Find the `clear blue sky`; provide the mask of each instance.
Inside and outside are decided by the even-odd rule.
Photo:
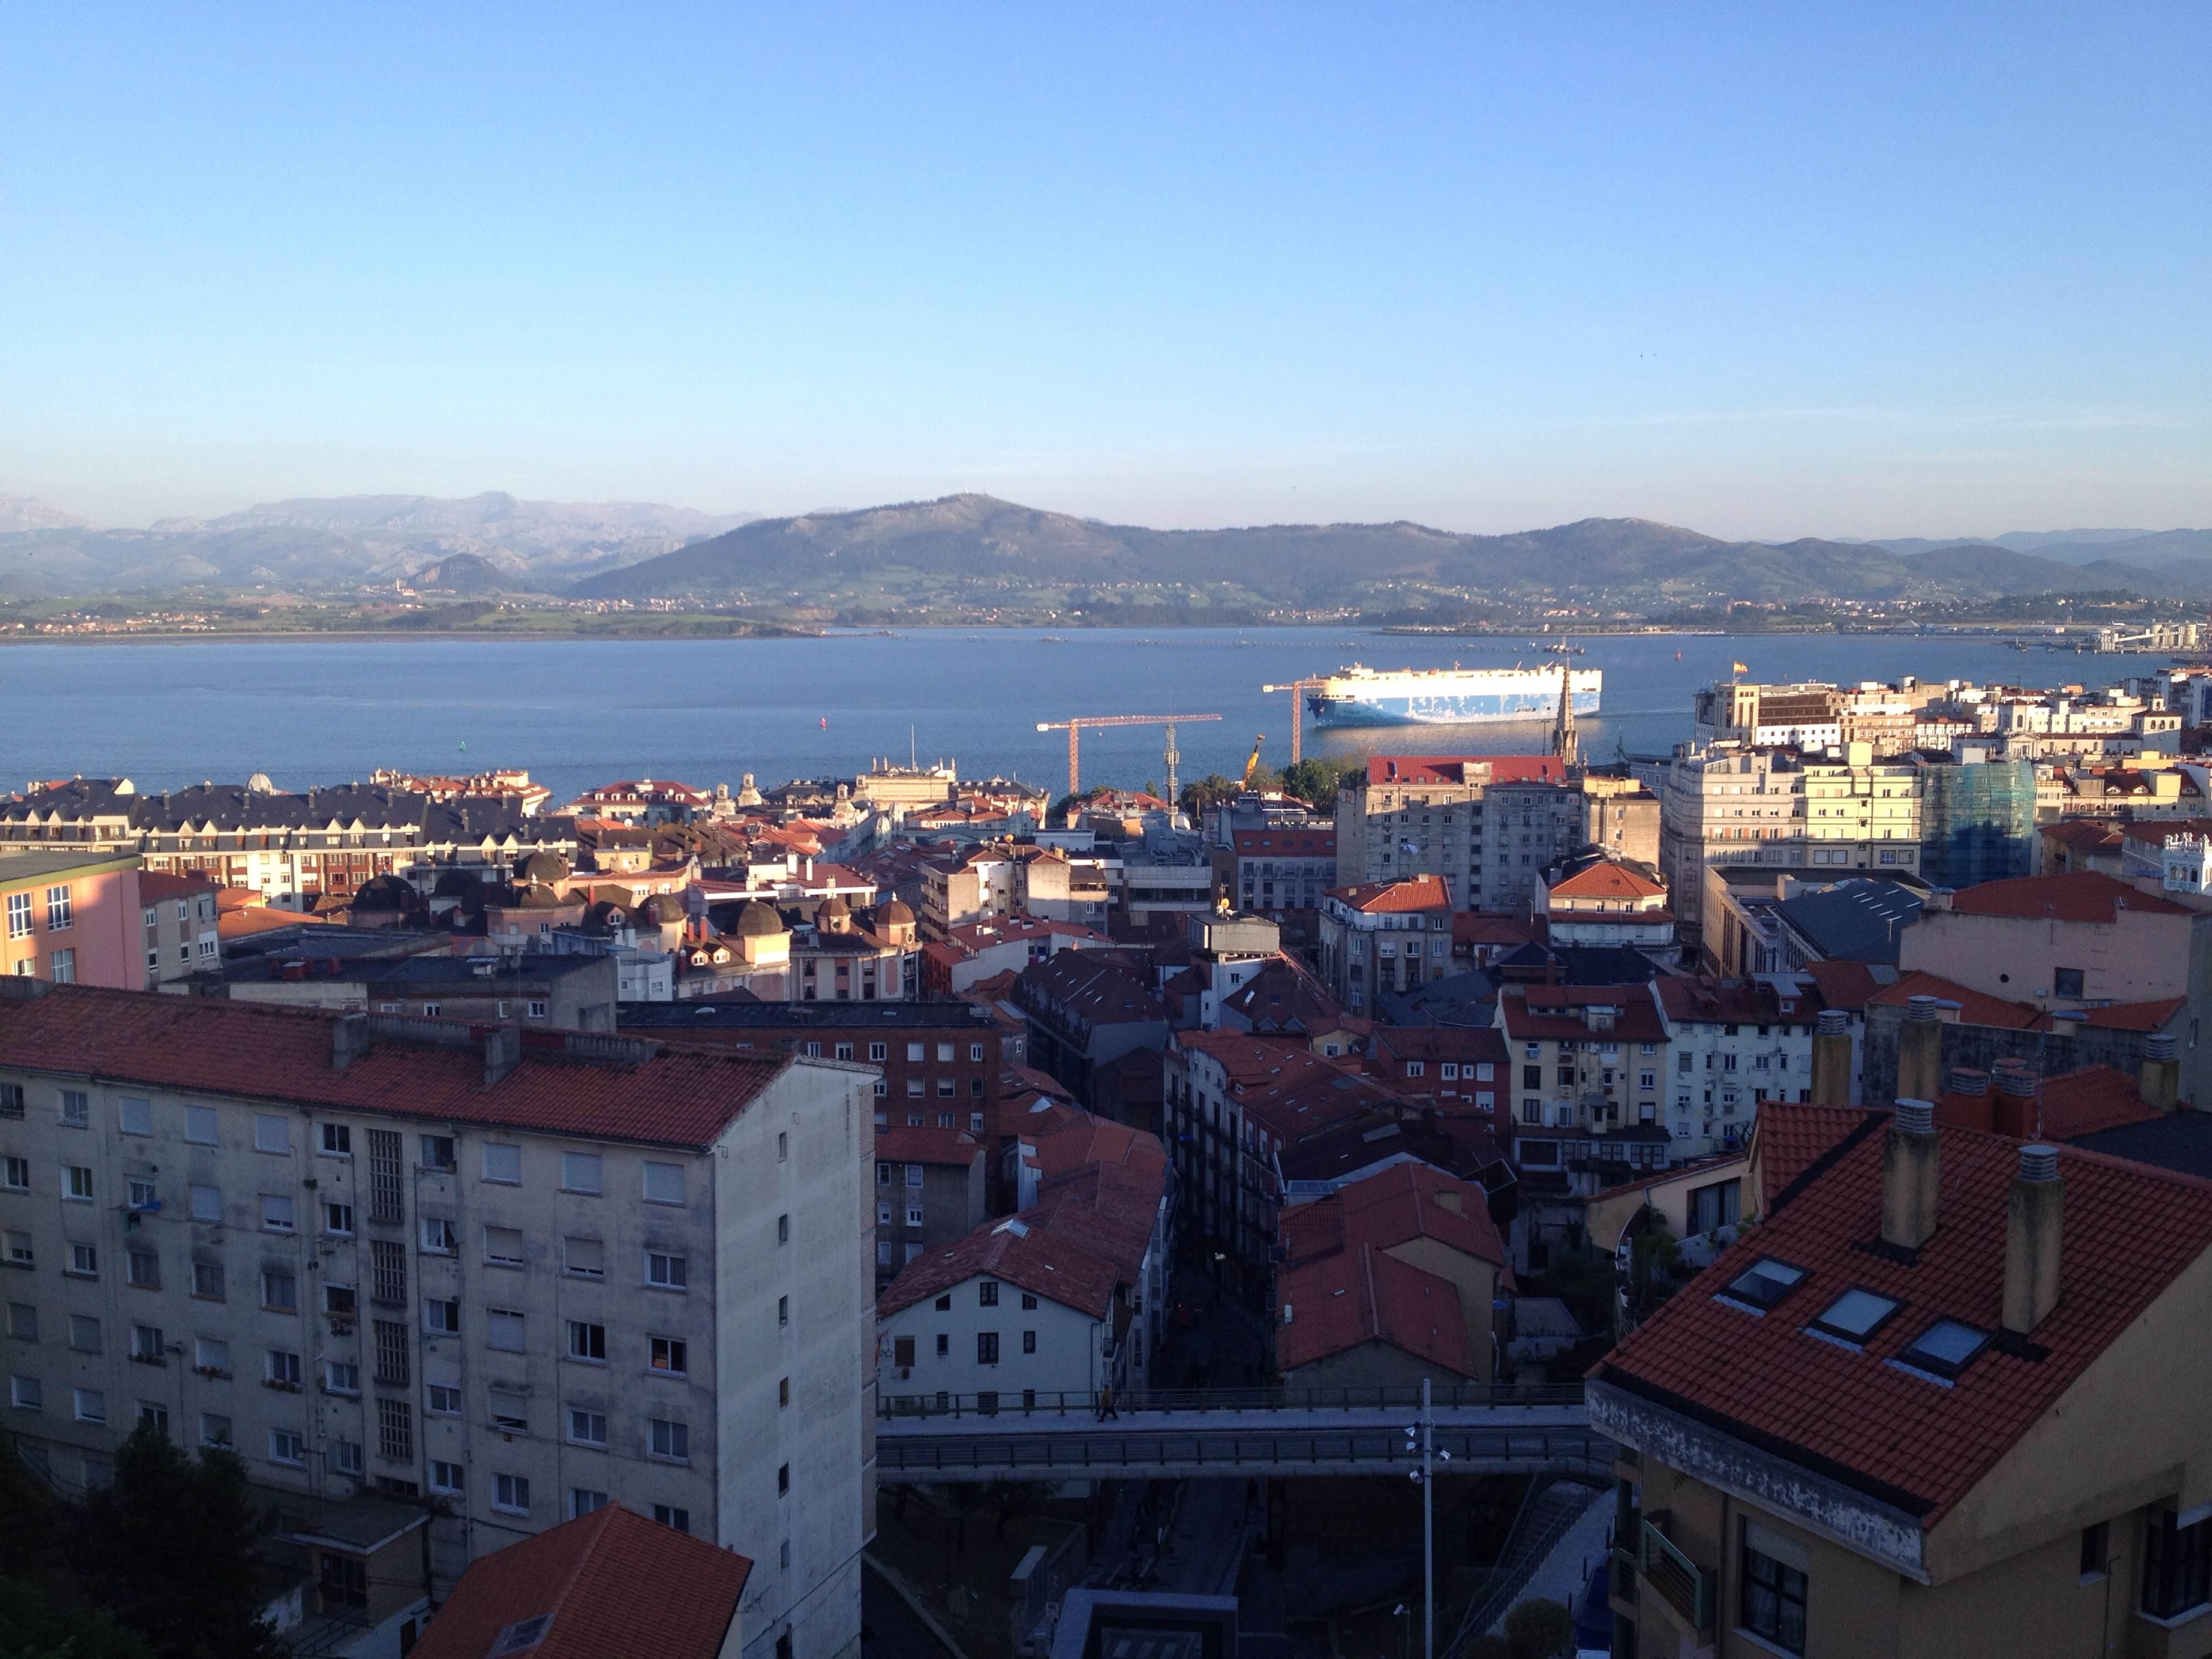
[[[480,490],[786,512],[980,489],[1043,506],[1162,525],[1406,517],[1487,531],[1620,513],[1750,536],[1992,533],[2007,528],[2212,523],[2212,5],[1066,6],[62,5],[0,8],[0,487],[121,524],[296,494]]]

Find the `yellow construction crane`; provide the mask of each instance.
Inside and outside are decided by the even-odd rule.
[[[1261,687],[1264,694],[1290,692],[1291,698],[1291,763],[1295,764],[1302,760],[1302,719],[1304,692],[1320,688],[1325,682],[1319,678],[1301,678],[1285,684],[1267,684]]]
[[[1036,727],[1038,732],[1065,730],[1068,735],[1068,794],[1079,793],[1079,744],[1081,729],[1157,725],[1166,726],[1164,757],[1167,775],[1169,800],[1172,805],[1177,794],[1177,770],[1181,757],[1176,745],[1176,724],[1218,721],[1223,717],[1217,714],[1146,716],[1078,717],[1064,722],[1037,722]]]
[[[1255,744],[1243,772],[1241,787],[1249,791],[1253,786],[1255,777],[1258,770],[1261,747],[1265,740],[1265,733],[1255,735]]]

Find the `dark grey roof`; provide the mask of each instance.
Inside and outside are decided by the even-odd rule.
[[[0,822],[21,822],[58,814],[64,822],[122,817],[134,832],[173,835],[183,826],[213,824],[218,832],[320,830],[331,824],[375,831],[416,832],[419,842],[472,843],[513,836],[521,844],[573,843],[575,833],[573,817],[529,816],[519,795],[459,797],[436,803],[424,793],[349,782],[298,793],[254,790],[243,783],[209,783],[155,794],[119,793],[116,780],[72,780],[51,788],[31,790],[18,800],[0,801]]]
[[[1899,934],[1920,915],[1925,895],[1895,882],[1867,878],[1846,880],[1823,890],[1799,893],[1774,906],[1788,927],[1818,951],[1822,959],[1881,963],[1898,962]]]
[[[1489,1026],[1493,1020],[1498,977],[1489,969],[1468,969],[1404,992],[1387,990],[1377,994],[1378,1008],[1388,1023],[1401,1026],[1421,1025]]]
[[[2124,1158],[2194,1176],[2212,1178],[2212,1114],[2179,1109],[2152,1119],[2074,1139],[2069,1145]]]

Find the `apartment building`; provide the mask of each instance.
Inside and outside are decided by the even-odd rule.
[[[2187,997],[2212,966],[2212,915],[2108,875],[2087,872],[1989,883],[1955,893],[1936,893],[1900,939],[1899,968],[1931,974],[1993,997],[2032,1003],[2039,1008],[2087,1007]]]
[[[1671,953],[1674,945],[1675,919],[1665,886],[1634,866],[1604,858],[1576,859],[1539,875],[1531,912],[1547,920],[1548,942],[1556,946],[1624,947]]]
[[[1822,1000],[1812,979],[1778,976],[1750,979],[1662,977],[1652,983],[1665,1028],[1667,1121],[1677,1158],[1697,1158],[1742,1146],[1762,1100],[1811,1101],[1813,1042]]]
[[[955,1399],[985,1411],[1057,1406],[1067,1395],[1085,1401],[1103,1389],[1123,1394],[1148,1382],[1148,1358],[1159,1335],[1173,1247],[1172,1208],[1163,1158],[1154,1140],[1151,1157],[1138,1163],[1096,1165],[1047,1184],[1035,1206],[978,1229],[951,1249],[927,1252],[905,1266],[878,1302],[879,1390],[893,1410],[950,1406]]]
[[[1111,942],[1104,934],[1081,924],[1017,915],[949,928],[944,939],[931,941],[921,948],[921,992],[928,997],[962,995],[978,982],[1007,971],[1016,973],[1063,950],[1102,949]]]
[[[0,1230],[4,1231],[6,1423],[20,1451],[65,1492],[106,1480],[118,1443],[142,1421],[183,1443],[234,1449],[273,1508],[307,1515],[325,1615],[365,1613],[365,1587],[396,1577],[441,1598],[470,1560],[614,1501],[750,1557],[745,1654],[847,1655],[859,1638],[858,1555],[872,1510],[872,1276],[864,1242],[873,1159],[866,1070],[827,1060],[750,1058],[596,1035],[523,1032],[410,1017],[339,1015],[14,981],[0,982]],[[381,1559],[394,1502],[428,1519],[428,1539]]]
[[[1450,974],[1454,911],[1449,884],[1433,874],[1332,890],[1324,898],[1320,914],[1321,971],[1333,994],[1354,1014],[1374,1010],[1383,993],[1411,991]]]
[[[927,939],[944,939],[953,928],[1017,914],[1054,921],[1074,921],[1102,930],[1105,927],[1111,895],[1111,881],[1103,860],[1072,856],[1056,848],[1028,842],[997,842],[968,850],[956,857],[928,860],[922,866],[921,934]]]
[[[173,994],[291,1006],[465,1020],[478,1023],[516,1022],[553,1029],[607,1032],[614,1030],[618,990],[617,962],[611,957],[531,953],[495,956],[322,957],[305,951],[239,956],[162,988]]]
[[[202,874],[226,887],[251,889],[273,896],[349,896],[380,874],[407,873],[419,866],[449,866],[503,873],[520,858],[542,850],[574,861],[577,850],[574,821],[537,815],[532,799],[522,795],[434,798],[429,794],[375,785],[347,784],[296,793],[280,792],[258,773],[244,784],[209,784],[156,795],[141,794],[129,779],[76,779],[35,785],[21,797],[0,802],[0,856],[73,842],[76,850],[139,854],[147,870]]]
[[[1706,866],[1719,864],[1808,870],[1816,877],[1857,868],[1898,874],[1917,873],[1920,865],[1922,769],[1909,760],[1877,761],[1866,744],[1853,744],[1840,760],[1814,760],[1788,750],[1683,747],[1667,763],[1662,793],[1661,874],[1672,893],[1702,894]],[[1685,914],[1685,924],[1703,921]]]
[[[1336,884],[1336,835],[1334,829],[1270,826],[1232,830],[1224,864],[1222,893],[1243,911],[1272,915],[1279,920],[1285,911],[1317,908],[1325,890]]]
[[[158,967],[143,960],[144,929],[158,931],[159,917],[147,922],[141,913],[139,860],[135,855],[73,850],[40,850],[0,860],[0,957],[7,976],[124,988],[139,988]]]
[[[145,988],[150,989],[214,965],[220,959],[217,890],[214,881],[204,876],[182,876],[141,869],[137,877],[146,956]]]
[[[1565,854],[1586,836],[1579,795],[1567,785],[1566,769],[1558,757],[1547,756],[1435,757],[1371,757],[1366,775],[1340,791],[1336,810],[1336,884],[1346,886],[1387,882],[1431,872],[1449,877],[1456,909],[1504,912],[1523,907],[1536,870]]]
[[[982,1223],[987,1213],[987,1173],[983,1133],[933,1121],[926,1111],[880,1106],[875,1115],[875,1270],[878,1291],[917,1255],[957,1242]]]
[[[2112,1157],[1935,1125],[1926,1101],[1900,1101],[1895,1114],[1776,1104],[1763,1112],[1745,1199],[1762,1201],[1759,1224],[1613,1349],[1587,1383],[1591,1425],[1621,1444],[1611,1593],[1617,1653],[1781,1654],[1822,1659],[1947,1659],[1966,1654],[2203,1656],[2212,1646],[2212,1520],[2205,1508],[2212,1434],[2202,1413],[2176,1408],[2212,1364],[2212,1188],[2201,1180]]]
[[[1664,1140],[1662,1105],[1668,1035],[1652,990],[1648,984],[1597,987],[1506,984],[1499,988],[1495,1020],[1508,1048],[1517,1106],[1516,1139],[1525,1146],[1542,1130],[1605,1133],[1635,1125],[1657,1129]]]

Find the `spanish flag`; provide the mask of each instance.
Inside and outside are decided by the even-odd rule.
[[[1741,662],[1732,662],[1731,667],[1734,673],[1739,676],[1747,674],[1749,671],[1747,665]]]

